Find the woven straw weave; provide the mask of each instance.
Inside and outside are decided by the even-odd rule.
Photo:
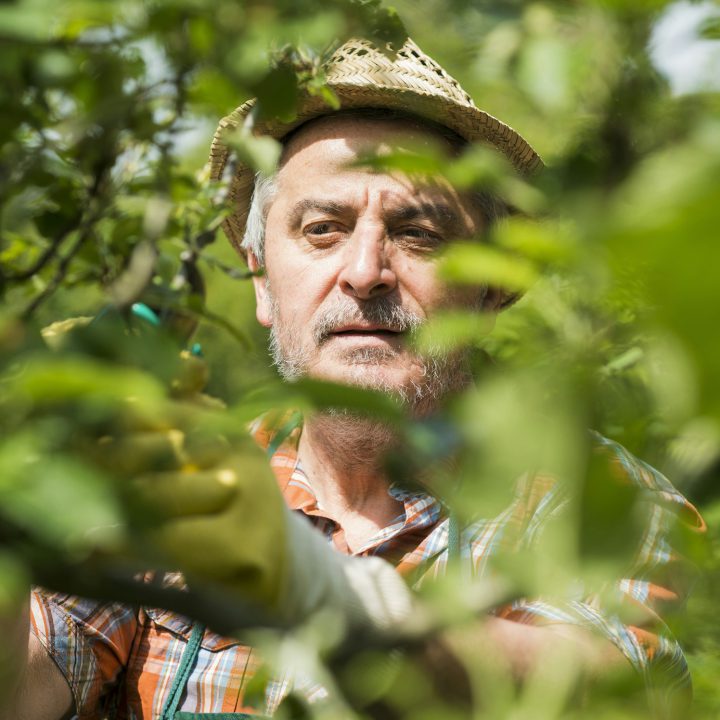
[[[542,166],[540,158],[528,143],[513,129],[475,106],[469,95],[433,60],[422,52],[409,37],[395,57],[388,57],[367,40],[354,39],[347,42],[336,51],[325,67],[328,84],[338,97],[342,108],[384,108],[411,112],[443,124],[470,142],[486,142],[501,151],[523,175],[530,175]],[[239,249],[243,237],[253,188],[254,174],[253,169],[241,164],[230,182],[229,198],[236,210],[225,220],[224,229],[232,243]],[[306,121],[333,112],[321,98],[301,92],[296,119],[289,123],[273,119],[258,122],[252,126],[252,133],[279,139]],[[211,148],[211,177],[218,180],[222,177],[230,152],[223,140],[224,134],[247,123],[255,102],[251,99],[220,121]]]

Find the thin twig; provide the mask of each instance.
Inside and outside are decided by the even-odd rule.
[[[124,41],[119,38],[114,38],[107,40],[90,40],[77,38],[72,40],[64,38],[54,38],[42,39],[22,37],[0,33],[0,43],[8,45],[12,44],[32,48],[74,49],[77,48],[98,50],[96,49],[107,49],[121,46]]]
[[[55,256],[59,250],[63,242],[72,231],[72,227],[65,228],[52,239],[50,244],[33,264],[29,267],[20,272],[12,273],[4,273],[4,278],[6,282],[11,283],[21,282],[29,279],[42,270]]]
[[[57,269],[52,279],[48,284],[28,305],[21,315],[22,320],[28,320],[41,304],[53,294],[58,288],[64,279],[71,263],[74,258],[89,238],[91,234],[89,224],[79,235],[76,241],[59,264]]]

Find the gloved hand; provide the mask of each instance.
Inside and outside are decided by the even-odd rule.
[[[147,373],[83,355],[71,347],[71,354],[43,355],[27,361],[15,390],[21,395],[25,418],[12,414],[39,436],[51,425],[55,439],[49,452],[75,458],[95,473],[120,501],[121,512],[98,520],[83,518],[82,559],[62,590],[167,607],[192,614],[213,627],[215,605],[206,599],[221,595],[225,609],[249,599],[285,624],[296,624],[321,608],[334,608],[353,628],[384,630],[409,614],[412,600],[403,580],[383,560],[348,558],[337,553],[307,521],[287,509],[265,457],[222,404],[200,393],[208,376],[202,359],[183,353],[169,386]],[[200,599],[191,606],[170,595],[150,602],[140,585],[129,594],[117,595],[113,581],[123,570],[181,571],[187,579],[190,595]],[[125,529],[120,539],[94,546],[94,538],[108,538],[103,520]],[[223,623],[223,631],[244,625],[241,615]],[[56,575],[53,582],[64,583],[66,578]],[[83,581],[78,589],[71,586],[78,578]],[[64,561],[60,539],[57,555]]]
[[[125,483],[125,495],[138,514],[148,520],[136,527],[134,541],[138,556],[151,547],[154,558],[166,569],[182,571],[190,582],[209,581],[229,592],[250,599],[274,612],[278,610],[288,573],[288,551],[287,510],[265,456],[249,437],[234,437],[232,443],[206,432],[182,429],[179,415],[188,414],[196,422],[217,422],[224,419],[207,417],[209,412],[175,406],[175,421],[172,426],[136,424],[133,432],[120,437],[105,436],[99,440],[96,460]]]
[[[0,471],[4,478],[0,492],[0,534],[25,553],[39,580],[68,584],[60,590],[101,594],[114,576],[131,577],[142,570],[180,570],[200,581],[214,582],[229,594],[249,598],[273,610],[287,575],[286,508],[264,456],[220,402],[202,393],[209,373],[203,359],[186,352],[172,354],[167,339],[151,329],[142,336],[126,335],[117,317],[109,317],[107,323],[81,317],[53,324],[42,333],[51,353],[35,342],[20,348],[4,368],[0,364]],[[157,345],[161,378],[115,359],[108,337],[121,346],[120,352],[152,355]],[[74,590],[73,566],[83,583]],[[69,570],[53,576],[55,567]]]

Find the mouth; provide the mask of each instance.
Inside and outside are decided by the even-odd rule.
[[[361,326],[357,325],[338,328],[328,333],[327,339],[337,339],[341,341],[354,341],[382,342],[387,343],[402,337],[405,333],[401,331],[386,327],[378,326]]]
[[[332,336],[359,337],[371,336],[376,337],[396,337],[402,335],[402,331],[382,326],[370,326],[355,325],[338,328],[328,333]]]

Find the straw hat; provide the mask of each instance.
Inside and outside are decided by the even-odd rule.
[[[383,108],[407,111],[442,124],[470,142],[484,141],[500,150],[521,174],[528,176],[543,165],[536,152],[515,130],[475,106],[471,98],[450,75],[408,38],[394,58],[389,57],[367,40],[353,39],[342,45],[334,54],[325,67],[327,83],[337,96],[342,109],[357,108]],[[225,221],[223,227],[232,244],[239,249],[243,238],[254,184],[254,171],[248,166],[239,164],[229,186],[229,199],[236,209]],[[285,122],[272,118],[259,121],[252,126],[252,133],[279,139],[308,120],[334,112],[322,98],[301,91],[295,119]],[[220,121],[212,143],[210,158],[212,179],[221,179],[231,151],[224,141],[225,134],[253,120],[250,115],[256,101],[249,100]]]

